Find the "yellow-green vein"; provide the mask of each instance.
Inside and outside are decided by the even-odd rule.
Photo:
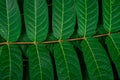
[[[11,80],[11,54],[10,49],[10,45],[9,44],[7,45],[8,49],[9,59],[9,65],[10,67],[9,70],[10,68],[9,73],[9,80]]]
[[[7,38],[7,42],[9,42],[9,36],[10,30],[10,26],[9,22],[10,24],[9,18],[8,5],[8,4],[7,0],[6,1],[6,6],[7,18],[7,22],[8,30],[7,34],[8,32]],[[11,80],[11,58],[10,47],[8,43],[7,47],[8,45],[9,57],[9,64],[10,68],[8,69],[10,69],[9,74],[9,80]]]
[[[83,17],[85,17],[84,21],[85,19],[84,26],[85,24],[84,35],[84,39],[86,35],[87,30],[86,32],[87,26],[87,1],[85,0],[85,16]]]
[[[42,80],[42,72],[41,61],[38,48],[37,44],[35,44],[36,51],[38,60],[38,62],[40,69],[40,80]]]
[[[9,22],[10,24],[9,18],[8,5],[8,4],[7,0],[6,1],[6,6],[7,18],[7,22],[8,30],[7,35],[8,33],[7,38],[7,42],[9,42],[9,36],[10,30],[10,26]]]
[[[35,31],[34,38],[34,42],[36,42],[36,33],[37,21],[36,23],[37,16],[36,18],[37,13],[36,10],[37,12],[36,7],[36,0],[34,0],[34,4],[35,16],[34,15],[35,19],[35,23],[34,26],[35,28],[34,33]]]
[[[97,68],[100,79],[101,80],[102,80],[102,76],[100,72],[99,67],[97,63],[96,59],[94,55],[94,53],[91,48],[91,46],[90,46],[88,41],[87,40],[87,39],[84,40],[86,41],[88,48],[89,46],[89,49],[92,55],[94,61]]]
[[[61,50],[62,50],[62,54],[64,58],[65,63],[68,76],[69,80],[70,80],[70,76],[68,66],[65,54],[63,47],[61,42],[59,42]]]
[[[112,1],[110,0],[110,23],[109,30],[109,34],[111,32],[112,24]]]
[[[64,0],[62,0],[62,11],[61,9],[62,13],[62,19],[61,26],[60,37],[60,41],[62,39],[62,35],[64,23]]]

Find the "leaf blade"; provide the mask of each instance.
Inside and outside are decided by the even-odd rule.
[[[75,17],[74,4],[74,0],[68,0],[70,1],[62,0],[57,1],[59,0],[53,0],[53,5],[54,3],[53,8],[52,25],[53,35],[58,39],[67,39],[71,36],[74,31],[75,21]]]
[[[5,80],[14,80],[19,79],[17,80],[22,80],[23,71],[22,66],[23,68],[22,59],[22,55],[20,49],[19,50],[18,46],[14,45],[4,45],[6,46],[2,46],[0,56],[0,72],[1,76],[0,74],[0,79]]]
[[[48,22],[49,24],[48,19],[48,9],[46,0],[34,0],[28,1],[30,0],[25,0],[24,3],[24,11],[25,15],[24,15],[26,30],[28,36],[31,41],[35,41],[40,42],[45,40],[47,36],[48,32],[48,24],[49,26]]]
[[[76,0],[76,8],[77,16],[78,26],[78,30],[77,31],[80,36],[93,36],[96,32],[97,25],[98,19],[98,0]]]
[[[58,80],[82,80],[81,72],[80,67],[80,65],[75,51],[74,50],[73,46],[69,43],[67,42],[63,42],[65,43],[59,43],[54,45],[54,55],[55,61],[57,72]]]
[[[17,2],[16,0],[11,0],[13,1],[9,0],[3,0],[5,1],[0,0],[0,10],[1,8],[0,13],[0,25],[1,29],[0,27],[0,33],[3,38],[9,42],[9,41],[12,42],[17,41],[18,37],[19,38],[21,31],[21,18],[20,13]]]
[[[91,80],[104,80],[108,79],[110,80],[114,80],[113,77],[112,69],[110,63],[110,62],[103,47],[101,45],[96,39],[92,38],[88,38],[88,39],[82,41],[81,45],[82,47],[83,55],[85,60],[85,64],[86,64],[89,76]]]
[[[120,77],[120,44],[119,39],[120,41],[120,35],[118,34],[112,34],[114,35],[110,35],[110,36],[106,38],[106,43],[110,56],[116,67],[117,71],[119,75],[119,79]]]
[[[30,47],[29,45],[28,51],[28,55],[29,69],[30,73],[29,71],[30,76],[30,80],[53,80],[54,78],[52,64],[50,56],[48,50],[44,47],[46,46],[40,45],[31,45]]]
[[[120,30],[120,24],[119,26],[120,21],[119,16],[120,18],[120,11],[119,13],[120,7],[120,1],[118,0],[103,0],[103,6],[102,4],[103,10],[103,22],[104,22],[103,26],[107,32],[116,32]]]

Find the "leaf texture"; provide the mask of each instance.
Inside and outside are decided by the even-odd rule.
[[[109,32],[115,32],[120,30],[120,1],[118,0],[103,0],[103,19],[104,25],[103,25],[106,31]]]
[[[74,0],[53,0],[53,12],[52,19],[53,17],[52,21],[53,35],[58,39],[67,39],[72,35],[74,31],[75,21],[75,15],[74,4]]]
[[[48,30],[48,24],[49,26],[48,22],[49,24],[48,19],[48,9],[46,0],[25,0],[24,3],[24,16],[26,29],[28,37],[31,41],[35,41],[40,42],[45,40],[47,36]]]
[[[20,50],[17,45],[4,45],[6,46],[2,46],[0,52],[0,80],[22,80],[23,71],[22,67],[23,69],[22,58],[22,54]]]
[[[88,36],[92,36],[96,33],[96,29],[98,20],[98,0],[76,0],[76,8],[77,16],[78,26],[78,30],[77,31],[80,36],[85,36],[83,37]]]
[[[20,12],[18,7],[17,0],[0,0],[0,34],[3,38],[9,42],[13,42],[17,40],[19,38],[21,31],[21,21]]]
[[[106,38],[106,44],[111,58],[115,65],[117,69],[118,75],[119,73],[119,79],[120,77],[120,35],[118,34],[112,34],[114,35],[110,35],[110,36]]]
[[[81,44],[82,48],[83,55],[85,60],[85,63],[87,67],[88,72],[90,79],[91,80],[114,80],[113,77],[112,69],[110,63],[110,62],[104,49],[101,45],[96,39],[92,38],[88,38],[88,39],[83,40]]]
[[[28,56],[29,68],[30,80],[54,80],[53,71],[53,69],[51,59],[48,51],[43,45],[39,44],[40,45],[33,45],[29,46],[28,51]]]
[[[80,69],[80,65],[78,59],[78,58],[75,51],[73,47],[70,43],[66,42],[62,42],[64,43],[58,43],[54,45],[54,55],[55,61],[57,72],[58,80],[82,80],[81,70]]]

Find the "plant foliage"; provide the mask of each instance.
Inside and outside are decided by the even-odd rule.
[[[0,0],[0,80],[120,80],[120,22],[120,0]]]
[[[96,29],[98,20],[98,0],[76,0],[76,10],[77,14],[78,26],[78,31],[77,31],[80,36],[92,36],[96,33]]]

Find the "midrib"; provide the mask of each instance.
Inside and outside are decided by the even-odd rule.
[[[35,46],[37,53],[38,62],[40,69],[40,80],[42,80],[42,72],[41,61],[38,48],[37,44],[35,44]]]
[[[9,3],[8,5],[7,0],[6,1],[6,7],[7,17],[7,21],[8,31],[7,35],[8,33],[7,38],[7,42],[9,42],[9,37],[10,30],[10,26],[9,22],[10,24],[9,19],[8,7]]]
[[[60,37],[60,41],[62,38],[62,34],[64,23],[64,0],[62,0],[62,17],[61,26]]]
[[[87,30],[86,32],[87,26],[87,1],[85,0],[85,16],[83,17],[85,17],[84,21],[85,20],[84,24],[85,26],[84,33],[84,37],[85,39],[87,32],[86,34]]]
[[[10,29],[10,25],[9,22],[10,24],[9,19],[8,6],[9,5],[7,1],[7,0],[6,1],[6,8],[7,16],[7,20],[8,32],[7,38],[7,42],[9,42],[9,37]],[[9,67],[10,65],[9,70],[9,80],[11,80],[11,58],[10,47],[8,43],[7,47],[8,45],[8,50],[9,54],[8,52],[9,56]]]
[[[34,0],[34,8],[35,14],[34,19],[35,17],[35,22],[34,26],[35,28],[34,33],[35,31],[34,36],[34,42],[36,42],[36,35],[37,37],[36,33],[36,29],[37,25],[36,27],[37,23],[37,20],[36,22],[37,16],[36,18],[37,13],[36,6],[36,0]]]
[[[34,33],[35,31],[34,36],[34,40],[35,44],[37,41],[36,37],[37,37],[36,33],[37,27],[37,20],[36,22],[37,16],[37,12],[36,7],[37,9],[36,3],[37,5],[36,0],[34,0],[34,8],[35,14],[34,19],[35,17],[35,21],[34,28],[35,26]],[[42,80],[42,73],[41,60],[39,53],[38,47],[36,43],[35,46],[37,53],[37,57],[40,70],[39,73],[40,71],[40,80]]]
[[[112,1],[110,0],[110,22],[109,33],[111,32],[112,24]]]
[[[61,42],[59,42],[60,46],[60,47],[62,50],[62,55],[63,55],[66,67],[67,73],[69,80],[70,80],[70,76],[68,67],[67,62],[65,55],[65,53]],[[60,41],[62,38],[62,34],[64,23],[64,0],[62,0],[62,17],[61,26],[60,37]]]
[[[9,56],[9,67],[10,65],[9,72],[9,80],[11,80],[11,54],[10,49],[10,45],[8,43],[7,47],[8,45],[8,50],[9,54],[8,52]]]
[[[69,79],[67,80],[70,80],[70,76],[68,66],[65,54],[61,41],[60,43],[59,41],[60,47],[62,50],[62,54],[64,58],[65,63],[68,76]]]
[[[92,55],[94,61],[97,68],[100,79],[101,80],[102,80],[102,76],[99,69],[98,65],[93,52],[90,45],[89,44],[89,43],[86,38],[85,40],[89,48]]]

